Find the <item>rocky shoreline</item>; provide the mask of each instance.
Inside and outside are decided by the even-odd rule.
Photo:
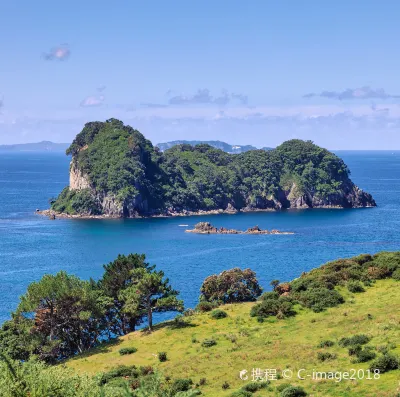
[[[191,229],[184,231],[188,233],[207,234],[254,234],[252,235],[259,234],[295,234],[292,232],[285,232],[274,229],[270,231],[268,230],[263,230],[256,226],[249,228],[245,231],[238,230],[234,229],[227,229],[223,227],[218,228],[213,226],[210,222],[200,222],[195,225],[194,229]]]
[[[344,207],[331,205],[325,205],[312,208],[289,208],[285,209],[275,208],[250,208],[246,207],[238,210],[233,208],[210,210],[204,210],[192,211],[188,210],[178,211],[168,210],[164,213],[151,214],[145,215],[139,215],[132,217],[127,217],[132,219],[139,218],[164,218],[175,217],[196,216],[213,215],[230,214],[232,215],[240,213],[266,212],[289,211],[311,209],[315,210],[322,209],[336,209],[340,210],[345,209]],[[58,219],[124,219],[124,217],[119,215],[111,214],[92,215],[86,214],[77,214],[73,215],[65,213],[60,213],[50,209],[42,210],[37,209],[35,213],[39,215],[48,217],[52,219],[60,218]],[[374,206],[361,206],[359,207],[352,207],[355,208],[374,208]]]

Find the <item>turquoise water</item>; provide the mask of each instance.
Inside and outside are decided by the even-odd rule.
[[[19,296],[23,293],[30,282],[37,280],[45,273],[54,273],[62,269],[84,278],[99,277],[102,272],[102,265],[112,260],[120,253],[140,252],[146,254],[150,262],[163,269],[175,288],[180,291],[187,307],[196,305],[202,280],[209,275],[235,266],[251,268],[256,271],[261,284],[268,289],[271,279],[289,280],[329,260],[367,252],[372,253],[382,250],[400,250],[400,152],[338,152],[351,169],[353,181],[374,196],[378,204],[378,208],[350,210],[310,210],[230,215],[183,217],[167,219],[113,220],[60,220],[52,221],[34,214],[36,208],[47,208],[49,198],[58,194],[68,182],[69,159],[62,154],[30,153],[0,154],[0,323],[9,317],[9,313],[16,308]],[[200,221],[209,221],[218,226],[240,229],[244,229],[257,224],[262,228],[294,231],[296,235],[199,235],[184,233],[185,225],[191,226]]]

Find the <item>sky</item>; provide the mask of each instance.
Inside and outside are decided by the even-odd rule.
[[[274,146],[292,138],[309,139],[329,149],[400,149],[400,54],[398,50],[400,3],[394,0],[301,0],[228,0],[179,0],[113,1],[71,0],[67,2],[19,0],[0,0],[0,138],[0,144],[42,141],[70,142],[87,122],[117,118],[139,130],[154,143],[185,139],[220,140],[239,145]]]

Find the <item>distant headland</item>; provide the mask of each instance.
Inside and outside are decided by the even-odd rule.
[[[138,131],[116,119],[110,119],[105,122],[88,122],[65,152],[72,157],[70,168],[70,183],[51,204],[51,209],[42,213],[59,216],[78,217],[129,218],[153,216],[171,216],[213,213],[235,213],[239,211],[262,211],[307,208],[360,208],[377,206],[372,196],[358,188],[349,178],[350,172],[341,158],[309,141],[295,140],[286,141],[274,150],[251,150],[238,154],[230,154],[206,144],[191,145],[185,144],[176,145],[164,152],[157,148]]]
[[[42,151],[51,152],[63,152],[69,147],[70,143],[56,143],[49,141],[43,141],[39,142],[33,143],[15,144],[5,145],[0,145],[0,152],[44,152]]]

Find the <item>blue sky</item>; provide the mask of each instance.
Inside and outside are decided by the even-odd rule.
[[[219,139],[234,144],[252,144],[256,146],[274,146],[290,138],[310,139],[330,149],[400,149],[400,57],[398,50],[400,3],[388,0],[282,1],[255,0],[246,2],[233,0],[203,1],[73,1],[65,2],[16,0],[12,2],[1,1],[0,15],[0,143],[32,142],[45,139],[57,142],[70,142],[87,121],[116,117],[138,129],[155,143],[178,139]]]

